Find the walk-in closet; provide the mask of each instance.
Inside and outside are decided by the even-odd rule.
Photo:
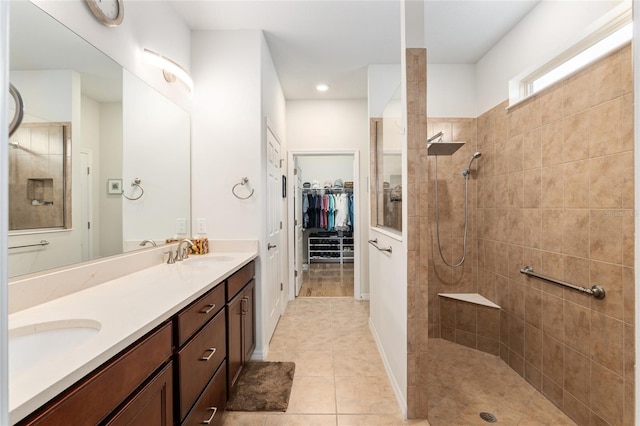
[[[354,297],[354,262],[355,252],[354,229],[357,224],[354,212],[355,202],[353,170],[354,158],[350,155],[310,155],[308,156],[296,156],[296,181],[298,187],[294,201],[297,221],[301,235],[296,239],[299,246],[295,252],[302,258],[296,263],[301,265],[302,277],[298,297]]]

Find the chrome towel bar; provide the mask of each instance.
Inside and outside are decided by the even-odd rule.
[[[45,240],[42,240],[38,243],[24,245],[14,246],[8,247],[8,249],[13,249],[30,247],[43,246],[49,245],[50,244],[49,242]]]
[[[368,242],[380,251],[382,251],[392,253],[392,248],[391,246],[385,247],[379,247],[377,237],[376,239],[368,240]]]
[[[541,279],[551,283],[570,288],[577,291],[590,295],[598,299],[604,299],[606,294],[604,288],[595,284],[591,289],[579,286],[572,284],[536,273],[531,266],[526,266],[519,271],[523,274]]]

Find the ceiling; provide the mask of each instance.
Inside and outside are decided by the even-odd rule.
[[[173,7],[192,30],[220,30],[263,29],[286,99],[350,99],[367,98],[367,65],[372,64],[400,64],[400,0],[288,0],[224,0],[171,0]],[[426,0],[425,5],[425,45],[428,49],[429,61],[433,63],[475,63],[537,4],[539,0]],[[318,94],[314,86],[321,82],[330,84],[330,91]]]

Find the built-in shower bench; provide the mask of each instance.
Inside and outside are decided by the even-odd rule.
[[[500,306],[481,295],[477,293],[437,293],[440,298],[440,337],[447,340],[475,349],[495,355],[500,355]]]

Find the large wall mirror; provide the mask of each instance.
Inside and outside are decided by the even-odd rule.
[[[24,116],[21,126],[10,138],[9,161],[10,187],[9,276],[13,277],[144,248],[139,244],[144,240],[153,240],[159,243],[181,231],[188,237],[190,226],[190,115],[29,1],[10,3],[10,80],[20,93],[24,104]]]
[[[371,128],[372,177],[372,203],[375,207],[372,212],[372,226],[383,228],[396,233],[401,233],[402,229],[402,146],[403,140],[402,123],[401,86],[398,84],[392,96],[384,106],[381,117],[372,117],[370,122]]]

